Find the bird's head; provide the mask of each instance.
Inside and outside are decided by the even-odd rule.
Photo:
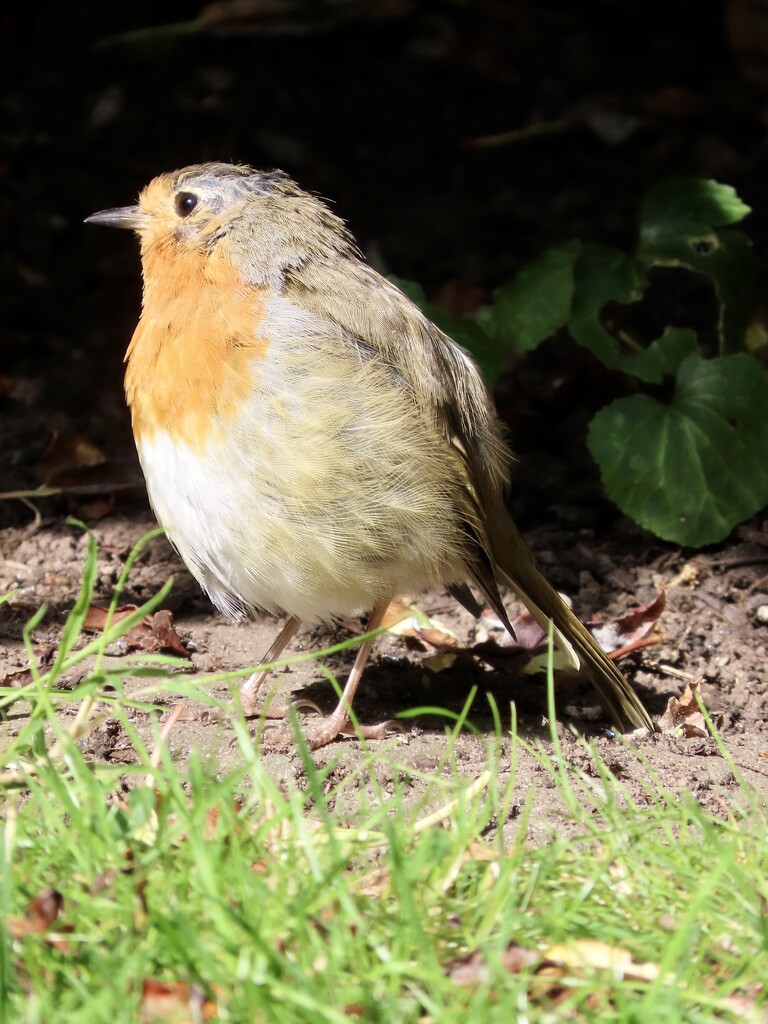
[[[355,252],[354,245],[345,226],[322,201],[303,191],[282,171],[258,171],[248,166],[219,163],[207,163],[164,174],[152,180],[141,193],[137,205],[105,210],[88,217],[85,222],[135,230],[139,235],[144,258],[160,249],[182,257],[186,252],[206,257],[224,244],[246,278],[256,283],[271,281],[312,258],[332,257]]]

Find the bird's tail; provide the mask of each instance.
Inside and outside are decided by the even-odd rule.
[[[538,568],[530,551],[512,522],[507,518],[508,529],[504,530],[503,544],[494,545],[494,557],[498,574],[518,596],[541,627],[548,632],[550,620],[554,630],[554,642],[574,667],[586,670],[592,682],[612,716],[622,728],[627,720],[634,726],[654,730],[653,722],[631,686],[615,663],[547,581]]]

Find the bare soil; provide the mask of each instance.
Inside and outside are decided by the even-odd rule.
[[[550,529],[528,534],[544,566],[559,560],[556,576],[578,581],[570,594],[583,617],[616,615],[666,589],[667,602],[660,624],[660,643],[628,656],[622,665],[654,716],[662,713],[670,696],[682,693],[686,680],[701,679],[701,691],[742,774],[768,796],[768,691],[765,678],[768,627],[763,620],[768,602],[768,532],[755,526],[721,551],[690,556],[649,546],[646,557],[638,559],[637,534],[629,527],[622,538],[553,537]],[[354,704],[361,723],[379,723],[414,707],[441,707],[458,714],[473,687],[478,688],[466,728],[454,744],[458,772],[472,779],[482,771],[494,725],[487,698],[492,695],[509,726],[509,702],[515,702],[520,737],[551,751],[543,680],[488,666],[466,653],[438,673],[423,664],[433,654],[416,641],[389,635],[382,638]],[[725,816],[741,806],[744,796],[712,739],[659,735],[618,739],[587,684],[566,682],[557,692],[564,756],[597,778],[596,768],[578,735],[592,739],[605,763],[642,805],[650,768],[673,794],[691,794],[709,811]],[[19,590],[0,612],[0,679],[28,665],[20,631],[32,612],[45,603],[48,615],[32,634],[37,656],[44,660],[56,647],[60,629],[78,594],[85,553],[84,535],[58,518],[0,531],[0,591]],[[176,628],[190,654],[190,674],[235,670],[258,664],[279,627],[272,618],[238,625],[227,621],[208,604],[163,537],[150,542],[132,573],[123,600],[141,604],[173,574],[176,583],[166,603],[174,612]],[[333,764],[329,786],[360,770],[370,751],[376,752],[376,778],[384,789],[405,785],[407,799],[420,804],[433,773],[451,774],[445,765],[447,718],[425,714],[402,723],[403,731],[363,747],[356,737],[344,738],[313,754],[316,764]],[[173,727],[168,744],[180,762],[195,748],[218,772],[236,768],[239,758],[230,717],[212,720],[201,705],[202,715],[188,714]],[[137,502],[130,514],[110,515],[94,526],[100,547],[96,603],[107,604],[129,548],[154,525],[150,513]],[[551,779],[531,754],[520,748],[515,786],[519,797],[504,828],[515,831],[515,816],[531,788],[534,807],[528,825],[529,839],[539,842],[564,825],[564,808]],[[275,672],[276,702],[311,700],[323,714],[335,707],[335,693],[316,661],[307,661]],[[136,754],[118,722],[106,717],[82,743],[93,761],[130,765]],[[446,593],[418,595],[418,606],[469,642],[479,627]],[[263,762],[277,780],[302,784],[304,771],[299,753],[291,745],[262,751]],[[344,629],[318,628],[300,633],[294,651],[326,648],[348,635]],[[28,710],[22,702],[10,708],[4,728],[10,737],[22,726]],[[146,743],[152,744],[150,714],[133,710],[131,719]],[[325,665],[342,679],[353,653],[349,650],[325,660]],[[358,797],[357,785],[343,788],[339,811],[352,814]],[[215,695],[227,697],[227,686],[212,686]],[[505,738],[502,765],[509,756],[509,740]],[[363,621],[343,624],[361,632]]]

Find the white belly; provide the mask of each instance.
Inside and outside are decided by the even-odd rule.
[[[201,447],[193,448],[161,431],[136,440],[154,511],[184,561],[217,606],[235,618],[253,609],[287,613],[312,622],[371,608],[376,599],[467,579],[464,533],[459,514],[461,483],[455,452],[414,415],[409,396],[395,388],[384,367],[361,363],[350,377],[349,360],[324,359],[320,371],[315,353],[277,353],[274,366],[269,356],[254,376],[254,396],[236,418],[222,422]]]

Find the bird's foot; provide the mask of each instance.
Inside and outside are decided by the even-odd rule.
[[[315,750],[327,745],[343,736],[360,736],[366,739],[381,740],[393,731],[402,731],[402,726],[394,720],[388,720],[375,725],[354,725],[346,713],[338,714],[338,709],[333,714],[317,723],[302,728],[302,734],[310,749]],[[265,730],[262,742],[265,749],[282,748],[295,744],[295,734],[288,725],[268,726]]]
[[[203,725],[211,725],[221,721],[224,717],[223,712],[219,709],[192,703],[188,701],[184,701],[181,705],[181,709],[176,720],[186,722],[198,722]]]
[[[299,709],[308,708],[320,714],[322,713],[319,707],[312,701],[304,698],[286,703],[274,704],[271,700],[269,695],[263,699],[259,699],[255,693],[250,697],[241,690],[239,699],[240,709],[244,717],[249,719],[256,718],[262,718],[272,720],[284,720],[288,719],[291,709]]]

